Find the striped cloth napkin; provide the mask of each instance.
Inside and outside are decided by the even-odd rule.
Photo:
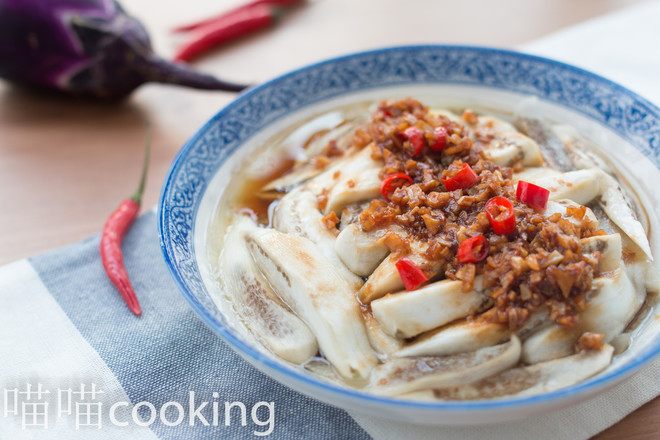
[[[264,437],[278,439],[369,439],[367,433],[344,411],[328,406],[288,389],[254,369],[205,326],[184,300],[170,276],[159,248],[155,212],[148,212],[135,222],[124,239],[124,257],[144,313],[139,319],[131,313],[107,278],[99,258],[99,235],[66,248],[4,266],[0,272],[0,439],[98,439],[182,439],[253,438]]]
[[[586,439],[611,425],[660,393],[660,360],[654,362],[626,382],[585,403],[536,418],[513,423],[468,427],[420,427],[382,420],[346,412],[315,401],[277,383],[247,364],[203,324],[183,299],[169,275],[157,243],[155,214],[151,211],[138,219],[124,240],[125,261],[139,294],[144,314],[139,319],[131,314],[104,274],[98,255],[98,235],[63,249],[0,267],[0,439],[51,439],[55,440],[96,439],[209,439],[214,438],[335,439],[497,439],[528,438],[533,431],[535,439]],[[652,18],[660,16],[660,2],[654,1],[566,30],[520,49],[573,63],[611,78],[660,103],[660,65],[651,56],[650,42],[660,41],[660,29]]]

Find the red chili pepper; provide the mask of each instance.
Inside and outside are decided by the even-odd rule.
[[[462,168],[458,172],[451,176],[446,178],[443,177],[442,180],[445,187],[448,191],[453,191],[457,189],[464,189],[470,187],[479,181],[479,177],[477,175],[467,163],[463,163]]]
[[[439,126],[434,129],[434,133],[436,138],[435,142],[429,145],[430,150],[438,152],[441,151],[446,147],[447,131],[445,127]]]
[[[414,126],[410,126],[404,130],[402,134],[406,137],[413,147],[413,152],[412,156],[415,156],[421,152],[426,144],[426,142],[422,133],[418,127]]]
[[[428,278],[420,268],[412,261],[405,257],[397,261],[395,265],[404,284],[406,290],[410,291],[415,289],[428,280]]]
[[[121,244],[123,238],[128,229],[137,216],[141,202],[142,195],[145,183],[150,151],[150,140],[148,140],[146,150],[142,174],[138,190],[129,198],[124,200],[116,210],[108,218],[103,229],[100,245],[100,252],[103,265],[109,279],[117,288],[131,311],[137,315],[141,316],[141,309],[136,295],[124,265]]]
[[[243,10],[248,9],[254,6],[263,4],[272,6],[285,7],[293,6],[304,3],[306,0],[254,0],[254,1],[241,5],[209,18],[183,25],[178,26],[172,29],[172,32],[186,32],[224,19]]]
[[[457,261],[462,264],[475,263],[485,259],[489,251],[489,247],[487,239],[482,235],[478,235],[467,239],[460,243],[457,253]]]
[[[183,44],[178,50],[174,57],[175,61],[189,61],[197,56],[214,47],[271,25],[279,15],[278,10],[270,5],[266,4],[258,4],[253,6],[241,9],[235,13],[228,15],[225,17],[198,27],[193,30],[188,41]]]
[[[384,198],[388,203],[390,200],[390,195],[401,185],[395,186],[395,181],[402,179],[412,184],[414,183],[412,178],[406,174],[402,172],[388,175],[382,180],[380,188],[381,193]]]
[[[520,201],[527,204],[533,208],[539,210],[544,210],[546,207],[550,192],[544,188],[529,182],[523,181],[519,181],[517,187],[516,194],[516,198]]]
[[[485,204],[485,210],[492,228],[495,233],[499,235],[508,235],[514,232],[516,223],[515,215],[512,202],[508,199],[504,197],[493,197]]]

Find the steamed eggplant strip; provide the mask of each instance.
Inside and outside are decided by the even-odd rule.
[[[351,287],[333,268],[327,259],[319,252],[318,247],[306,238],[283,233],[272,229],[259,229],[248,234],[248,242],[251,253],[261,271],[277,293],[309,327],[316,337],[321,351],[342,377],[349,380],[359,380],[367,378],[377,359],[369,343],[359,307]]]
[[[520,160],[524,166],[539,166],[544,162],[537,144],[531,139],[517,132],[507,132],[505,133],[498,133],[496,139],[489,144],[484,150],[492,161],[498,165],[509,166],[513,165]]]
[[[460,124],[464,123],[461,117],[449,110],[440,108],[429,108],[429,113],[434,116],[439,117],[446,118],[451,121]]]
[[[644,302],[646,292],[636,288],[624,269],[618,269],[609,276],[596,278],[593,282],[594,290],[593,296],[588,298],[587,308],[582,314],[582,327],[587,331],[603,333],[605,342],[609,342],[618,334],[622,333]]]
[[[368,338],[373,348],[379,355],[387,357],[400,350],[403,345],[403,341],[386,333],[378,322],[371,313],[363,312],[363,316]]]
[[[484,151],[493,162],[499,165],[510,166],[519,161],[526,166],[539,166],[543,164],[543,157],[537,143],[532,139],[517,131],[515,127],[509,123],[497,118],[490,116],[479,116],[478,121],[476,125],[468,125],[472,130],[491,134],[492,140],[484,146]]]
[[[391,253],[384,259],[372,273],[358,292],[358,297],[362,303],[367,304],[376,299],[380,298],[389,293],[394,293],[402,290],[404,285],[395,264],[402,257]],[[410,238],[409,240],[412,253],[405,256],[412,261],[419,267],[428,267],[434,273],[438,272],[442,265],[436,261],[428,261],[422,256],[429,244],[424,242]]]
[[[258,197],[264,200],[277,200],[293,188],[303,183],[319,174],[321,170],[313,166],[304,166],[290,172],[262,187],[258,193]]]
[[[561,200],[548,201],[544,213],[547,218],[557,213],[559,213],[563,219],[575,224],[583,227],[592,226],[598,226],[598,220],[590,208],[586,208],[585,214],[582,219],[575,218],[574,216],[568,214],[568,207],[579,208],[580,205],[568,199],[559,199]]]
[[[451,387],[471,383],[497,374],[516,365],[519,361],[521,345],[517,336],[513,335],[509,342],[499,345],[485,348],[472,352],[443,357],[423,357],[408,359],[396,359],[388,361],[374,369],[372,373],[370,390],[378,394],[393,396],[426,389]]]
[[[647,236],[643,226],[637,219],[632,209],[626,200],[618,183],[612,176],[602,173],[601,184],[601,196],[599,202],[600,206],[610,219],[645,253],[649,260],[653,261],[653,257]]]
[[[593,280],[593,291],[590,293],[585,311],[580,314],[580,323],[577,327],[569,328],[554,324],[535,333],[525,340],[523,347],[523,360],[527,363],[536,363],[572,354],[578,337],[585,332],[591,332],[603,334],[603,343],[608,343],[616,336],[622,333],[642,305],[644,296],[635,288],[623,269],[617,269],[607,275]]]
[[[562,141],[547,123],[539,119],[519,116],[515,120],[515,126],[521,128],[522,132],[534,140],[539,146],[543,154],[545,161],[549,163],[552,168],[564,172],[571,171],[575,169],[574,165],[568,155],[565,147]]]
[[[358,224],[353,223],[348,225],[340,232],[335,241],[334,245],[334,249],[336,253],[345,265],[355,274],[361,276],[369,276],[390,252],[388,247],[384,243],[382,239],[383,231],[364,232]]]
[[[322,150],[332,141],[336,142],[336,147],[345,154],[350,154],[350,148],[354,131],[364,124],[364,119],[360,119],[341,124],[335,127],[306,145],[302,152],[302,156],[297,158],[296,163],[291,171],[267,183],[260,191],[260,197],[267,199],[276,199],[283,193],[325,171],[310,160],[322,153]],[[342,156],[335,161],[339,161],[345,157]]]
[[[323,172],[306,182],[305,187],[317,196],[321,195],[325,191],[330,192],[335,185],[346,175],[350,176],[363,170],[382,167],[383,163],[382,160],[375,160],[372,156],[372,143],[358,151],[339,159],[329,166],[325,168]]]
[[[435,398],[443,400],[463,400],[492,399],[508,397],[519,397],[533,395],[552,391],[570,386],[594,376],[609,366],[613,353],[613,346],[605,344],[600,350],[583,351],[577,354],[528,366],[509,369],[497,375],[466,385],[438,389],[434,390]]]
[[[561,125],[557,125],[551,128],[554,133],[563,144],[567,154],[573,165],[577,169],[598,168],[607,173],[611,173],[612,169],[605,161],[594,153],[595,146],[589,141],[583,137],[572,127]]]
[[[462,291],[462,281],[443,280],[432,283],[414,291],[397,293],[380,298],[371,302],[371,306],[374,316],[386,332],[392,336],[400,338],[407,338],[415,336],[428,330],[436,328],[453,321],[475,313],[489,303],[489,298],[477,289],[467,292]]]
[[[514,332],[505,325],[493,322],[489,310],[472,319],[464,319],[453,322],[438,329],[425,333],[410,341],[400,350],[392,355],[399,357],[430,356],[442,356],[473,351],[498,344],[511,337]],[[548,322],[548,309],[544,307],[534,313],[521,329],[515,332],[519,337],[524,338],[531,332]]]
[[[324,133],[314,137],[311,141],[307,143],[302,151],[303,154],[301,160],[307,161],[311,160],[320,155],[329,143],[334,142],[337,149],[344,152],[348,152],[352,146],[355,131],[365,126],[367,119],[366,117],[357,117],[353,119],[345,121]]]
[[[649,259],[653,259],[647,237],[643,227],[636,218],[630,206],[625,199],[618,183],[613,177],[598,168],[587,168],[556,175],[548,175],[532,179],[531,182],[550,191],[550,200],[569,199],[584,206],[600,196],[599,203],[610,219],[640,247]]]
[[[632,209],[625,199],[619,185],[613,177],[596,168],[589,168],[565,173],[560,175],[544,177],[532,180],[535,184],[550,190],[549,200],[554,201],[561,199],[569,199],[578,204],[585,205],[599,197],[599,204],[610,220],[620,228],[647,256],[651,260],[653,259],[645,230],[634,214]]]
[[[572,355],[575,350],[575,346],[578,339],[582,333],[579,328],[570,328],[553,323],[537,331],[524,341],[523,346],[521,360],[527,364],[535,364]]]
[[[397,270],[395,265],[398,258],[390,254],[382,261],[369,277],[358,292],[358,298],[362,303],[367,304],[374,300],[384,296],[389,293],[400,291],[404,287],[403,282]],[[421,258],[417,258],[409,256],[409,258],[419,266]]]
[[[621,266],[622,250],[622,242],[620,234],[616,233],[614,234],[595,236],[582,239],[580,241],[583,253],[587,253],[600,252],[600,257],[598,264],[597,273],[609,272],[615,270]]]
[[[463,319],[422,335],[407,344],[393,355],[400,357],[431,356],[442,356],[473,351],[500,343],[510,337],[511,333],[507,327],[501,324],[477,320],[471,321]]]
[[[362,279],[349,270],[334,250],[335,242],[335,235],[323,224],[323,216],[317,207],[317,198],[310,192],[301,187],[293,190],[284,196],[278,204],[274,212],[272,221],[273,227],[279,231],[307,238],[312,241],[330,262],[339,275],[343,277],[350,285],[353,290],[359,289],[363,283]]]
[[[586,205],[594,199],[600,194],[600,183],[601,171],[597,169],[593,168],[567,172],[553,176],[542,177],[531,181],[533,183],[550,191],[549,200],[569,199],[581,205]]]
[[[561,173],[551,168],[540,166],[542,167],[532,167],[526,168],[521,171],[514,173],[512,179],[515,182],[522,180],[525,181],[531,181],[542,178],[550,177],[559,175]]]
[[[632,209],[626,200],[616,180],[611,176],[596,168],[573,171],[559,175],[543,177],[532,180],[532,183],[543,187],[550,191],[550,200],[569,199],[584,206],[599,196],[599,204],[610,220],[620,228],[646,255],[649,259],[654,260],[644,228],[635,216]]]
[[[589,167],[595,167],[601,170],[600,183],[600,194],[599,204],[610,220],[620,228],[646,255],[653,262],[653,257],[645,230],[637,218],[633,209],[627,200],[618,182],[609,172],[609,167],[606,163],[591,152],[593,148],[588,141],[581,136],[571,127],[558,126],[553,129],[563,143],[575,165],[580,168]]]
[[[223,281],[226,292],[230,295],[235,309],[242,321],[273,353],[290,362],[301,364],[316,354],[318,350],[317,342],[309,327],[286,307],[259,272],[249,252],[245,238],[246,234],[259,227],[250,218],[241,216],[236,219],[229,232],[220,260],[220,266],[224,274]]]
[[[364,169],[350,174],[344,173],[332,187],[328,194],[327,204],[324,210],[326,214],[333,211],[337,214],[340,215],[343,208],[347,205],[371,200],[378,197],[380,193],[381,180],[379,174],[381,166]]]

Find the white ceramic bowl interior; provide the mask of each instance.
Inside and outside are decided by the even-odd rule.
[[[649,314],[635,332],[629,349],[614,358],[612,365],[604,372],[572,387],[532,397],[470,402],[417,402],[376,396],[326,382],[268,352],[236,318],[217,280],[216,260],[222,244],[223,217],[223,195],[240,178],[236,172],[240,165],[256,169],[269,166],[257,155],[274,136],[315,117],[350,104],[411,96],[432,107],[471,108],[481,111],[511,114],[520,106],[554,122],[571,125],[597,144],[636,195],[656,254],[660,244],[660,194],[653,190],[654,183],[660,181],[660,110],[639,96],[603,78],[558,62],[508,51],[472,47],[418,46],[392,48],[351,55],[300,69],[243,93],[202,127],[185,145],[172,165],[162,191],[159,207],[159,230],[162,248],[171,273],[191,306],[213,330],[254,366],[283,383],[312,397],[340,407],[380,417],[422,424],[470,424],[519,419],[582,401],[625,379],[660,352],[660,324],[656,318],[658,303],[651,297]]]

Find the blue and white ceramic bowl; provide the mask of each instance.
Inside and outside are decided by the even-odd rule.
[[[660,352],[660,325],[655,318],[657,305],[652,303],[649,316],[636,331],[629,349],[617,357],[604,373],[569,388],[530,397],[488,401],[458,402],[415,402],[375,396],[327,383],[271,355],[238,323],[224,300],[213,269],[218,250],[213,247],[218,205],[236,166],[275,134],[308,118],[351,103],[408,96],[443,104],[509,112],[526,97],[536,97],[535,112],[554,121],[572,125],[601,146],[638,195],[647,212],[652,245],[657,254],[660,243],[658,236],[660,197],[647,183],[660,181],[660,109],[630,91],[599,76],[559,62],[508,51],[472,47],[419,46],[384,49],[340,57],[292,72],[245,92],[205,124],[184,146],[173,163],[163,187],[159,205],[159,228],[161,244],[170,271],[191,306],[213,330],[254,366],[283,383],[312,397],[343,408],[386,418],[426,424],[474,424],[523,418],[584,400],[627,378]]]

